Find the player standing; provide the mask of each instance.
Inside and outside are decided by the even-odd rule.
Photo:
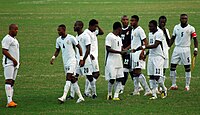
[[[19,57],[20,59],[19,52],[19,43],[15,36],[17,36],[18,30],[18,26],[16,24],[12,24],[10,25],[9,26],[9,32],[4,38],[3,37],[2,44],[3,62],[2,63],[4,68],[5,84],[5,88],[7,99],[7,103],[6,107],[15,107],[18,105],[13,101],[14,87],[14,83],[16,79],[16,78],[20,63],[19,62]]]
[[[172,45],[175,40],[175,47],[173,51],[173,53],[171,59],[170,75],[172,82],[172,86],[169,88],[172,90],[177,90],[178,88],[178,86],[176,84],[176,67],[179,63],[184,65],[185,71],[185,77],[186,81],[185,88],[186,91],[189,91],[190,87],[188,86],[190,85],[191,73],[190,67],[191,63],[191,54],[190,49],[191,41],[192,37],[194,41],[194,54],[193,52],[194,57],[196,57],[198,52],[198,43],[197,36],[195,30],[195,28],[189,24],[188,23],[188,18],[187,14],[181,14],[180,17],[180,24],[176,25],[174,28],[172,36],[170,43],[170,47]]]
[[[119,38],[120,33],[121,35],[122,27],[120,22],[115,22],[113,25],[113,32],[109,33],[106,37],[105,46],[106,44],[106,54],[105,75],[105,79],[108,80],[108,91],[107,100],[111,100],[112,98],[112,89],[115,81],[116,79],[115,91],[113,100],[120,100],[119,96],[119,92],[121,89],[121,78],[124,77],[123,72],[122,55],[121,57],[122,51],[122,42],[120,36]]]
[[[74,46],[75,46],[79,49],[80,59],[79,65],[82,66],[84,65],[84,62],[82,54],[82,50],[80,46],[74,36],[71,35],[66,33],[66,26],[64,24],[60,24],[62,25],[59,25],[57,30],[59,35],[59,36],[56,41],[56,50],[50,62],[50,64],[54,64],[53,63],[55,59],[58,55],[61,49],[62,53],[63,62],[64,64],[64,68],[66,76],[66,83],[64,87],[64,92],[62,97],[58,98],[58,99],[61,103],[65,102],[67,94],[72,83],[74,88],[76,92],[79,97],[79,100],[78,98],[77,103],[81,103],[79,102],[84,101],[84,99],[81,94],[80,89],[76,81],[78,80],[75,77],[76,66],[77,61],[76,63],[75,51]]]
[[[151,91],[146,81],[145,75],[141,73],[142,69],[145,69],[145,62],[141,57],[141,56],[144,52],[144,50],[140,51],[138,51],[134,53],[133,52],[131,58],[132,56],[131,62],[132,60],[132,65],[134,81],[134,90],[132,94],[133,95],[140,95],[139,90],[139,82],[144,86],[145,90],[145,96],[151,94]],[[131,49],[135,49],[140,46],[146,46],[147,44],[146,36],[144,30],[138,25],[139,19],[140,18],[136,15],[133,15],[131,18],[130,23],[133,28],[131,34]]]

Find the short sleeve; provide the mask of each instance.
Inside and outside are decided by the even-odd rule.
[[[110,34],[106,36],[105,46],[106,44],[106,46],[110,46],[111,47],[112,42],[112,38]]]
[[[85,34],[84,33],[83,38],[84,42],[86,46],[90,44],[91,44],[91,40],[89,35]]]
[[[77,44],[78,46],[78,42],[77,39],[73,36],[71,36],[71,40],[72,44],[76,46]]]
[[[60,47],[58,38],[57,37],[56,44],[56,49],[59,49]]]
[[[155,40],[159,41],[163,41],[163,32],[158,32],[156,35],[156,36]]]
[[[146,37],[144,30],[142,28],[138,30],[140,31],[139,32],[141,40],[144,40]]]
[[[10,49],[9,48],[12,42],[12,39],[9,37],[4,37],[2,41],[2,48],[6,49]]]
[[[195,32],[195,29],[192,25],[191,28],[191,34]]]
[[[176,36],[176,27],[178,26],[175,26],[173,32],[172,36]]]

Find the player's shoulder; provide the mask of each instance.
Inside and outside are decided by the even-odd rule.
[[[13,37],[11,37],[8,33],[7,36],[6,34],[2,40],[3,41],[13,41],[14,40]]]
[[[194,26],[193,26],[189,24],[188,23],[188,27],[194,29]]]
[[[112,32],[108,33],[109,34],[105,37],[108,38],[113,38],[114,34]]]

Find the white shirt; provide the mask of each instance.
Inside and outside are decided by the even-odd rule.
[[[167,43],[165,34],[164,34],[163,30],[158,27],[158,29],[162,31],[163,33],[163,41],[162,42],[163,48],[165,59],[168,59],[169,55],[168,51],[170,48]],[[170,40],[170,37],[169,30],[166,28],[165,27],[167,35]]]
[[[109,33],[106,37],[105,45],[108,46],[112,47],[110,48],[117,51],[121,51],[122,47],[122,42],[120,37],[113,34],[114,33]],[[108,66],[112,66],[111,65],[116,68],[123,67],[122,61],[122,57],[121,54],[114,53],[108,52],[106,52],[106,66],[107,66],[109,62],[110,65]]]
[[[164,53],[162,43],[164,39],[163,36],[163,32],[162,31],[158,29],[158,31],[153,34],[151,31],[149,34],[149,45],[153,45],[154,44],[156,40],[161,42],[161,44],[159,44],[156,48],[150,49],[149,50],[149,56],[163,56],[161,57],[165,58],[164,55]]]
[[[176,46],[185,47],[189,47],[191,44],[191,37],[192,33],[196,32],[195,31],[195,28],[192,26],[188,24],[186,27],[182,28],[181,25],[182,24],[179,24],[175,26],[173,32],[173,34],[171,35],[176,36],[175,40],[175,44]]]
[[[62,56],[64,65],[67,66],[68,66],[72,63],[76,63],[75,50],[76,45],[78,45],[78,42],[75,37],[69,34],[66,34],[68,35],[64,38],[61,38],[61,36],[57,38],[56,43],[56,48],[58,49],[60,48],[62,52]]]
[[[95,35],[99,34],[97,32],[99,31],[92,32],[88,29],[87,29],[83,32],[87,34],[88,34],[89,38],[90,36],[91,42],[91,49],[90,54],[91,54],[96,58],[98,58],[98,43],[97,36]]]
[[[91,44],[91,40],[89,36],[87,35],[89,34],[87,34],[83,32],[83,33],[78,36],[77,34],[76,38],[78,41],[78,42],[80,45],[82,49],[82,50],[83,58],[87,49],[86,46]],[[90,54],[89,54],[85,61],[85,65],[91,64]],[[78,62],[80,59],[80,55],[78,49],[79,48],[75,48],[77,49],[77,58]]]
[[[20,56],[19,51],[19,43],[17,39],[12,37],[8,34],[3,38],[2,43],[2,48],[7,49],[9,53],[18,63],[18,66],[17,64],[16,68],[19,68],[19,61]],[[14,65],[12,60],[11,60],[4,55],[3,56],[3,63],[2,61],[3,67],[4,67],[12,65]]]
[[[137,28],[133,29],[132,28],[131,37],[131,49],[134,49],[139,48],[137,47],[144,45],[142,43],[142,39],[143,41],[146,37],[144,30],[139,26]]]

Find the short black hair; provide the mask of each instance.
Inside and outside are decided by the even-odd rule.
[[[113,30],[115,30],[119,28],[122,28],[122,26],[120,22],[115,22],[113,25]]]
[[[95,26],[93,25],[98,24],[98,21],[96,19],[93,19],[89,21],[89,26]]]
[[[66,30],[66,26],[64,24],[60,24],[62,25],[57,26],[63,28],[65,30]]]
[[[167,22],[167,20],[166,16],[160,16],[158,21],[162,20],[160,19],[165,19]]]
[[[133,18],[137,20],[138,22],[139,20],[139,16],[135,15],[131,16],[131,18]]]
[[[120,18],[129,17],[126,15],[124,15]]]
[[[180,17],[183,16],[189,16],[186,14],[181,14]]]
[[[81,25],[79,26],[82,26],[83,28],[84,24],[82,21],[77,21],[75,22]]]
[[[9,30],[12,30],[15,25],[16,27],[16,24],[10,24],[9,26]]]
[[[151,24],[152,24],[157,27],[157,21],[156,20],[152,20],[148,23]]]

